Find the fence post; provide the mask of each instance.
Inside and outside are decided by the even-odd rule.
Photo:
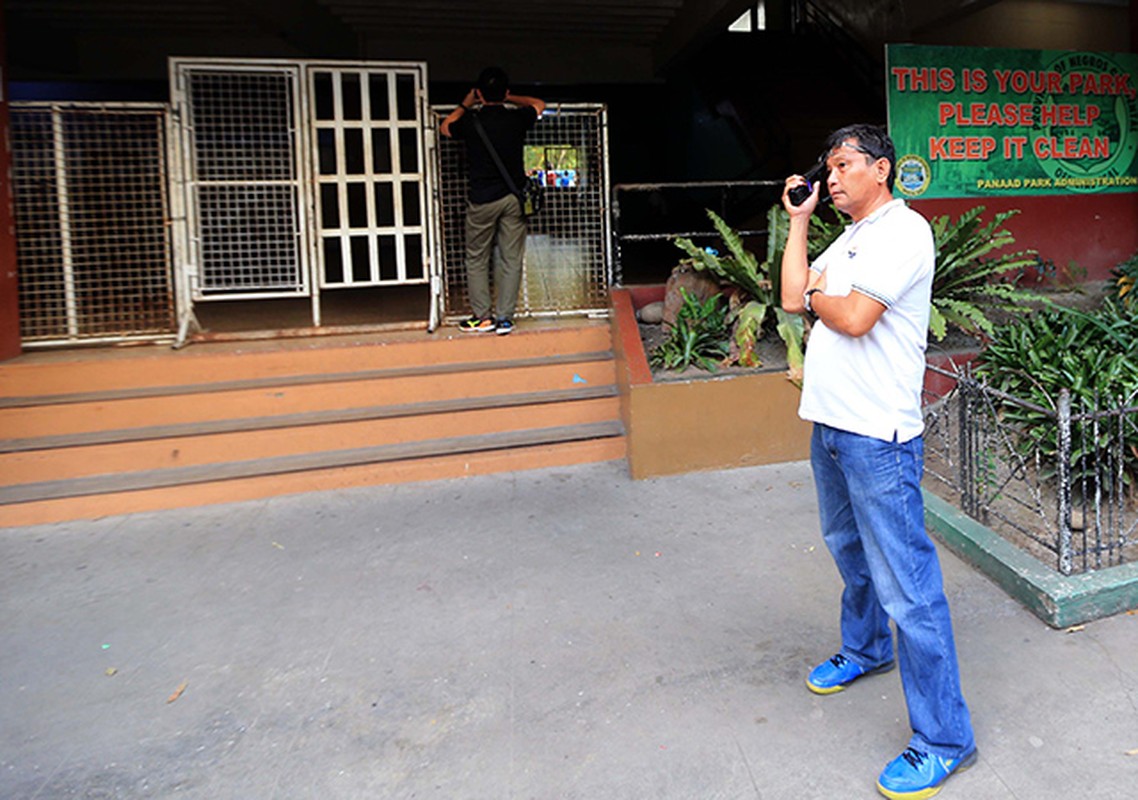
[[[610,233],[613,258],[612,269],[612,285],[616,287],[623,287],[623,281],[621,226],[621,208],[619,196],[619,187],[613,187],[610,191],[610,216],[611,224]]]
[[[977,518],[978,506],[975,495],[975,488],[972,483],[972,471],[973,432],[970,422],[972,416],[975,399],[971,377],[971,365],[964,364],[962,371],[958,371],[957,380],[960,395],[958,427],[960,452],[958,453],[959,477],[962,510],[970,517]]]
[[[1104,476],[1109,470],[1110,448],[1103,450],[1099,449],[1100,433],[1100,411],[1102,407],[1101,399],[1096,391],[1092,420],[1092,438],[1094,457],[1094,471],[1093,475],[1094,487],[1094,540],[1095,556],[1094,563],[1095,569],[1101,568],[1104,547],[1102,533],[1102,501]],[[1084,476],[1081,489],[1084,538],[1089,524],[1086,493],[1086,481]],[[1106,548],[1109,554],[1113,547],[1113,542],[1108,542]],[[1079,471],[1085,476],[1085,467]],[[1104,467],[1104,456],[1108,462]]]
[[[1058,491],[1059,565],[1060,572],[1065,575],[1071,575],[1073,563],[1071,548],[1071,472],[1070,467],[1071,445],[1071,399],[1069,390],[1064,388],[1059,392],[1058,411],[1058,443],[1059,447],[1058,460]]]

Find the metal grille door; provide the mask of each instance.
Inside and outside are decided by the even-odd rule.
[[[12,105],[10,126],[18,256],[21,335],[25,346],[162,337],[174,331],[174,304],[171,281],[166,184],[166,107],[157,104],[17,103]]]
[[[532,316],[582,313],[607,309],[610,280],[610,225],[608,215],[609,188],[606,113],[604,106],[579,104],[549,106],[526,140],[525,161],[527,171],[545,181],[545,208],[530,220],[517,313]],[[464,143],[441,136],[438,145],[440,250],[445,281],[445,313],[452,319],[469,313],[465,259],[464,225],[467,188],[467,169]],[[452,105],[436,107],[437,123],[453,109]]]
[[[370,64],[364,67],[307,65],[316,176],[320,287],[335,288],[426,283],[429,279],[426,242],[428,163],[425,153],[423,125],[424,68]]]
[[[175,104],[181,117],[187,198],[186,216],[189,230],[191,290],[195,300],[303,296],[309,295],[305,238],[305,206],[302,193],[303,170],[298,66],[250,67],[221,64],[174,63]]]

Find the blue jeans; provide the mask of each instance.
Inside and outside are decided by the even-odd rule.
[[[815,423],[811,446],[811,459],[819,505],[822,534],[845,584],[841,602],[842,655],[869,670],[894,659],[889,619],[895,621],[900,672],[913,735],[909,746],[948,758],[965,756],[975,748],[969,711],[962,695],[950,615],[937,552],[925,528],[920,482],[923,468],[923,440],[919,436],[905,443],[886,442]]]

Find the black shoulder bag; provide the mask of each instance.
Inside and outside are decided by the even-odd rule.
[[[528,218],[537,214],[544,206],[543,186],[536,178],[527,178],[520,190],[513,179],[509,174],[496,149],[490,140],[476,112],[470,112],[471,116],[471,121],[511,192],[518,198],[523,215]]]

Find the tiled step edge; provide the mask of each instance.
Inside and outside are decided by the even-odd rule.
[[[395,405],[329,410],[250,418],[220,420],[209,422],[177,424],[18,439],[0,440],[0,453],[28,452],[60,448],[154,440],[177,437],[276,429],[390,418],[419,416],[496,408],[551,404],[564,402],[616,397],[618,389],[614,384],[573,389],[420,402]]]
[[[346,373],[324,374],[304,374],[247,380],[150,387],[50,395],[0,398],[0,409],[35,406],[55,405],[211,393],[229,391],[331,383],[341,383],[392,378],[511,369],[535,366],[606,361],[614,357],[610,350],[514,359],[458,363],[371,370]]]
[[[623,436],[624,430],[620,421],[605,422],[450,438],[395,445],[390,445],[244,461],[175,468],[18,485],[0,488],[0,506],[12,504],[221,481],[226,480],[421,458],[436,456],[530,447],[575,441]]]

